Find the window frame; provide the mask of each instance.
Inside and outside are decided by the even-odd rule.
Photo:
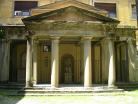
[[[14,0],[13,3],[13,17],[26,17],[30,16],[30,8],[28,11],[29,15],[19,15],[15,15],[15,10],[16,12],[15,7],[15,2],[36,2],[37,4],[38,5],[34,8],[38,7],[39,3],[38,0],[28,0],[30,1],[24,0]],[[21,11],[22,13],[23,14],[25,12],[22,12],[23,10]]]
[[[132,6],[135,6],[136,8],[136,4],[131,4],[130,6],[131,10],[130,8],[131,12],[131,18],[130,16],[131,20],[137,20],[137,9],[135,9],[135,18],[133,15],[134,11],[133,13],[133,9]]]
[[[117,3],[115,2],[97,2],[95,0],[94,5],[97,9],[98,7],[95,6],[96,3],[99,4],[110,4],[108,5],[112,4],[115,5],[115,17],[111,17],[109,14],[107,15],[111,18],[117,19],[118,18],[118,14]],[[102,9],[104,10],[106,9]],[[110,11],[108,11],[106,10],[108,12]],[[99,7],[99,9],[100,9],[100,8]]]

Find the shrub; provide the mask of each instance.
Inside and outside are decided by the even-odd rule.
[[[0,37],[1,39],[4,38],[5,34],[5,31],[3,27],[0,27]]]

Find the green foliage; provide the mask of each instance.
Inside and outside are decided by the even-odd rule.
[[[5,35],[5,31],[3,27],[0,27],[0,40],[2,37],[3,39]]]

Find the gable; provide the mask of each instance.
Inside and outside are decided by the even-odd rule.
[[[84,15],[84,12],[79,10],[78,8],[72,7],[68,7],[66,8],[63,10],[63,9],[54,13],[53,12],[53,16],[52,14],[48,15],[47,14],[47,18],[46,16],[44,20],[42,18],[41,21],[49,20],[62,21],[101,21],[99,20],[98,19],[93,17],[94,16]]]
[[[71,6],[74,6],[80,8],[85,9],[89,11],[93,11],[92,12],[106,16],[108,13],[107,11],[101,10],[97,8],[95,8],[95,7],[81,2],[74,0],[63,0],[65,1],[61,1],[53,3],[46,5],[41,6],[37,8],[31,10],[31,14],[32,16],[35,15],[41,14],[47,12],[48,12],[59,9]]]
[[[70,6],[68,7],[64,7],[66,8],[59,9],[52,11],[48,12],[33,16],[29,17],[23,19],[23,21],[41,21],[45,20],[43,21],[48,20],[63,21],[92,21],[107,22],[114,22],[118,23],[119,21],[116,20],[102,15],[92,12],[88,11],[85,9],[79,8],[74,6]]]

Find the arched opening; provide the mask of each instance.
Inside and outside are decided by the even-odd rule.
[[[69,84],[74,83],[74,57],[70,54],[66,54],[62,56],[61,63],[61,83],[65,84]]]

